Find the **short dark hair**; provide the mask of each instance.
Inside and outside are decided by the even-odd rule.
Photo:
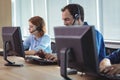
[[[74,18],[75,18],[75,14],[79,14],[79,16],[80,16],[82,21],[84,21],[84,10],[82,6],[78,4],[69,4],[67,5],[63,8],[61,10],[63,13],[67,8],[68,10],[73,17]]]

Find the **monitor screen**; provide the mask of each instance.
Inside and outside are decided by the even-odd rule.
[[[8,55],[12,55],[19,56],[24,58],[25,57],[23,45],[22,40],[21,32],[20,27],[2,27],[2,36],[3,42],[4,54],[4,58],[7,62],[8,61],[8,63],[11,61],[6,60]]]
[[[96,72],[96,71],[98,67],[93,65],[92,63],[91,65],[91,62],[96,64],[96,65],[98,64],[97,60],[98,58],[96,57],[97,55],[97,50],[95,34],[96,34],[94,27],[94,26],[85,25],[83,26],[71,26],[67,27],[63,26],[55,27],[54,29],[55,35],[55,39],[57,50],[57,52],[58,62],[61,67],[61,63],[63,62],[63,57],[61,57],[61,53],[66,51],[61,51],[67,48],[68,49],[69,47],[70,51],[68,54],[68,59],[67,66],[71,68],[77,69],[78,71],[82,71],[87,73],[92,72]],[[92,54],[95,53],[96,53],[96,54]],[[94,58],[95,57],[97,58]]]

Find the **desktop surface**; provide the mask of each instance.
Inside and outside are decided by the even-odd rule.
[[[3,65],[7,62],[5,61],[4,60],[2,56],[0,56],[0,80],[35,80],[33,79],[40,80],[64,80],[60,75],[60,69],[58,65],[42,66],[40,66],[32,64],[26,63],[24,59],[20,57],[11,56],[7,58],[9,59],[16,62],[16,63],[20,63],[24,65],[23,67],[17,67],[5,66]],[[98,78],[96,79],[95,77],[86,75],[82,76],[82,77],[78,74],[76,75],[67,75],[73,80],[98,80]]]

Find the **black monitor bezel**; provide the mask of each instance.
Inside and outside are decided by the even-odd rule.
[[[61,55],[60,51],[60,47],[67,48],[71,48],[69,47],[65,47],[64,42],[62,46],[62,41],[63,41],[62,39],[60,43],[60,41],[61,40],[57,39],[64,36],[65,39],[66,36],[64,35],[72,35],[70,34],[75,33],[79,32],[78,33],[80,32],[77,30],[81,29],[85,29],[87,30],[82,32],[85,33],[88,31],[90,31],[89,33],[91,34],[87,37],[91,36],[92,37],[86,40],[82,40],[81,44],[81,47],[79,44],[81,43],[79,42],[78,44],[81,50],[83,50],[83,53],[85,53],[87,54],[85,54],[81,54],[82,58],[83,59],[75,58],[74,61],[75,59],[74,63],[71,63],[68,59],[68,62],[66,62],[68,67],[71,67],[77,69],[79,71],[84,72],[90,74],[94,74],[95,72],[95,75],[98,71],[98,55],[97,48],[96,37],[96,33],[95,29],[93,25],[91,26],[92,25],[88,25],[78,26],[80,25],[76,26],[72,25],[73,26],[67,26],[69,27],[63,26],[59,26],[58,28],[58,26],[54,28],[55,35],[55,39],[57,50],[57,54],[59,66],[60,64],[61,59],[60,56],[61,58],[60,53]],[[90,43],[92,45],[88,46],[89,47],[85,49],[85,48],[82,49],[82,48],[83,47],[88,44]],[[79,35],[78,34],[79,38],[81,37],[84,37],[84,34],[81,34],[81,36]],[[84,45],[83,46],[82,42],[89,42],[87,43]],[[67,53],[69,55],[65,58],[69,58],[71,54]],[[72,42],[71,40],[71,44],[72,44],[75,43],[75,41],[73,41],[73,43]],[[87,50],[90,49],[90,52],[87,51],[87,53],[86,52],[86,50]],[[71,55],[77,57],[79,56],[80,58],[80,55],[77,56],[73,55]],[[90,55],[87,57],[85,56]],[[68,42],[67,40],[66,44]],[[81,61],[81,62],[79,61],[80,59]],[[91,58],[90,56],[91,54]],[[60,32],[61,31],[63,32]]]
[[[8,60],[7,57],[9,55],[13,56],[17,56],[25,58],[25,55],[23,45],[21,31],[20,27],[16,26],[17,27],[13,26],[4,26],[6,27],[2,27],[2,32],[3,46],[4,53],[2,54],[4,54],[4,58],[8,63],[4,65],[9,66],[21,66],[21,64],[19,65],[20,64],[15,64],[15,63]]]

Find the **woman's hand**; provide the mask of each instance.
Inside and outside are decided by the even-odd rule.
[[[36,55],[42,58],[45,58],[45,54],[47,54],[42,50],[40,50],[33,55]]]
[[[56,62],[57,60],[57,56],[55,54],[51,54],[47,53],[49,54],[45,54],[45,58],[51,60],[52,60]]]
[[[39,57],[51,60],[56,61],[57,61],[57,56],[55,54],[47,53],[46,53],[42,50],[40,50],[33,55],[35,55],[39,56]]]

